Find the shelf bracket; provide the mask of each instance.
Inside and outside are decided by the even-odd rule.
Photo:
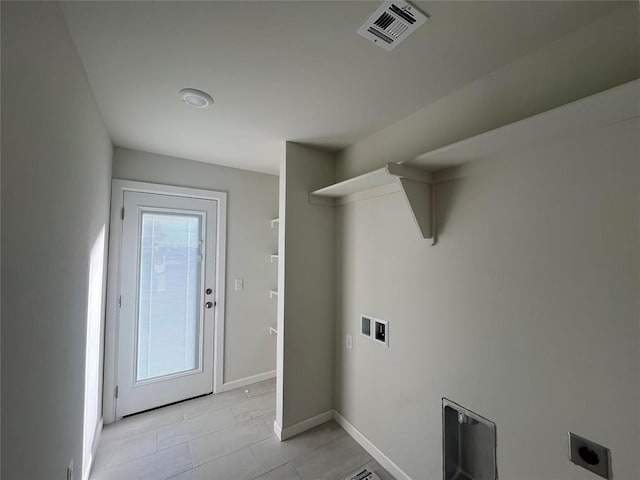
[[[334,206],[342,204],[345,198],[349,198],[353,201],[355,196],[359,196],[363,192],[372,192],[382,188],[392,187],[395,192],[395,184],[399,186],[407,202],[423,239],[432,239],[432,245],[436,244],[435,221],[435,186],[432,173],[424,169],[392,162],[381,168],[347,180],[315,190],[309,194],[309,202],[313,204]]]
[[[416,224],[423,238],[428,239],[432,239],[432,245],[436,244],[435,223],[435,184],[425,183],[407,178],[399,177],[398,179],[404,196],[409,206]]]

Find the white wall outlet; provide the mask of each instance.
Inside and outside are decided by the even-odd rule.
[[[348,334],[346,334],[346,348],[350,350],[351,350],[353,345],[352,340],[352,335]]]
[[[243,290],[244,286],[244,284],[243,279],[239,278],[241,279],[235,279],[235,289],[236,291]]]
[[[73,480],[73,474],[74,464],[73,459],[72,457],[68,466],[67,473],[67,480]]]

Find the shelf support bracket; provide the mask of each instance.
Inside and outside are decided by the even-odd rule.
[[[408,178],[398,177],[403,194],[409,206],[417,226],[423,238],[428,239],[432,239],[432,245],[436,244],[435,225],[435,204],[434,200],[435,194],[434,190],[435,186],[432,184],[414,180]]]

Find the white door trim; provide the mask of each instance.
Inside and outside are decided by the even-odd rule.
[[[124,191],[170,195],[213,200],[217,200],[217,209],[216,270],[215,274],[216,292],[216,310],[214,332],[214,351],[213,388],[215,394],[223,391],[224,353],[226,246],[226,228],[227,192],[222,192],[142,182],[113,179],[112,184],[111,208],[107,284],[104,361],[103,416],[105,425],[116,421],[116,403],[115,394],[117,378],[117,359],[119,315],[118,299],[120,290],[120,267],[122,232],[123,225],[121,216],[124,203]]]

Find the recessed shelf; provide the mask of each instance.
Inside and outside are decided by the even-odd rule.
[[[278,291],[276,290],[270,290],[269,294],[271,299],[272,298],[277,297],[278,293]]]

